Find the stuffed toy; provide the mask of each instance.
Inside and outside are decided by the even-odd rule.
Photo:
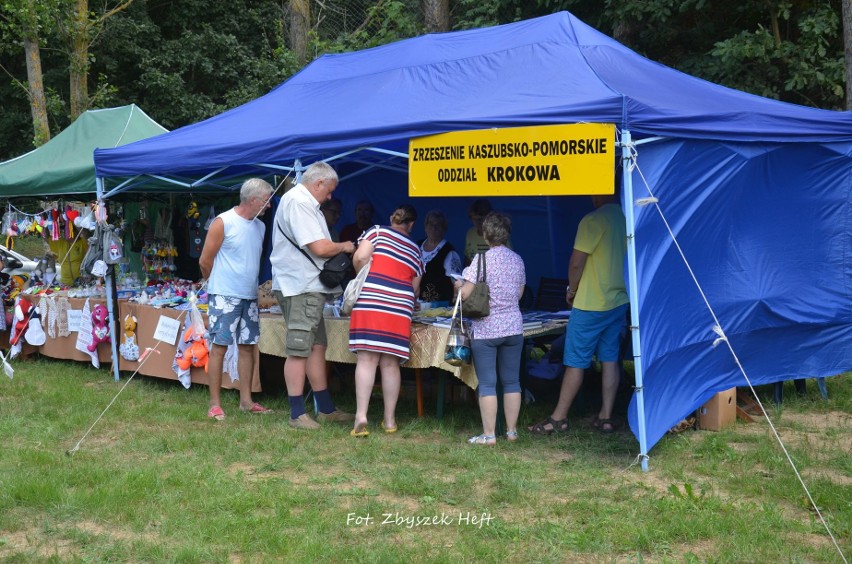
[[[25,338],[26,342],[33,346],[39,347],[45,344],[46,340],[46,335],[43,329],[41,320],[40,307],[38,306],[34,306],[30,314],[30,318],[24,338]]]
[[[109,325],[108,320],[108,313],[106,307],[101,304],[96,304],[92,309],[91,315],[92,325],[92,342],[87,346],[88,352],[94,352],[97,348],[98,344],[102,342],[111,342]]]
[[[24,299],[19,299],[14,309],[15,333],[13,337],[9,340],[10,345],[14,346],[18,344],[26,331],[31,317],[30,312],[32,305],[30,302]]]
[[[136,339],[137,318],[129,313],[124,320],[124,332],[119,350],[122,357],[129,361],[135,361],[139,359],[139,348]]]
[[[183,354],[183,356],[176,359],[178,367],[182,370],[188,370],[190,366],[203,367],[206,373],[208,370],[208,352],[207,342],[203,335],[197,334],[191,326],[185,333],[183,337],[184,342],[188,345]]]
[[[186,217],[189,219],[198,219],[200,215],[197,203],[193,199],[189,205],[186,212]]]

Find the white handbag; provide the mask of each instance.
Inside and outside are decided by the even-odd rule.
[[[341,312],[345,315],[350,315],[359,296],[369,273],[372,258],[359,270],[355,277],[347,285],[342,297]]]

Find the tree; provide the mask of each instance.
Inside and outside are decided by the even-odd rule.
[[[43,77],[40,47],[41,32],[45,25],[49,25],[57,7],[53,1],[19,0],[6,0],[2,5],[2,23],[0,27],[4,40],[9,39],[23,47],[26,62],[27,78],[27,87],[13,78],[14,82],[27,90],[33,126],[33,144],[38,147],[50,140],[50,133]]]
[[[289,0],[290,14],[290,31],[289,35],[290,43],[290,48],[294,53],[298,61],[302,64],[308,63],[307,54],[307,49],[309,37],[309,33],[311,29],[311,17],[310,0]]]
[[[422,8],[424,15],[425,27],[427,32],[445,32],[450,30],[450,21],[449,0],[421,0],[422,4]]]
[[[73,5],[66,21],[65,32],[69,48],[70,112],[72,121],[88,109],[90,101],[88,87],[89,71],[90,67],[89,52],[92,43],[104,25],[107,19],[124,10],[131,4],[134,0],[123,0],[111,8],[107,8],[100,15],[90,14],[88,0],[73,0]]]
[[[852,110],[852,0],[842,0],[843,38],[844,36],[845,68],[846,100],[845,110]]]

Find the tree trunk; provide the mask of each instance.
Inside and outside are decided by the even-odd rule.
[[[424,14],[425,25],[427,32],[445,32],[450,30],[449,0],[421,0],[422,9]]]
[[[846,110],[852,110],[852,0],[842,0],[843,36],[844,40],[845,60],[846,106]]]
[[[26,59],[29,95],[34,131],[34,145],[38,147],[50,140],[50,134],[44,89],[38,35],[30,35],[23,40]]]
[[[311,18],[310,7],[310,0],[289,0],[290,10],[290,48],[296,56],[299,63],[303,65],[307,62],[308,55],[307,49]]]
[[[72,17],[70,40],[70,106],[72,122],[88,109],[89,101],[87,80],[89,67],[88,54],[90,42],[89,31],[88,0],[76,0]]]

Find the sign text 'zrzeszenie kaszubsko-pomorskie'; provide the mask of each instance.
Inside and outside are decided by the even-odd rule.
[[[593,124],[569,124],[450,132],[412,139],[409,145],[409,196],[501,196],[610,194],[614,192],[615,145],[615,124]]]

